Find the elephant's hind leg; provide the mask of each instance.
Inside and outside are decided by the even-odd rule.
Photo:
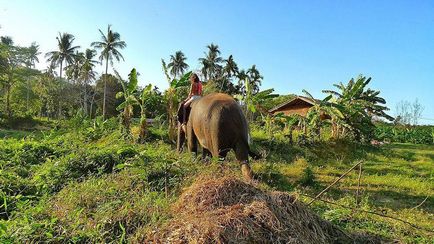
[[[192,127],[191,123],[188,123],[187,126],[187,134],[188,138],[187,142],[188,148],[190,152],[194,152],[197,155],[198,148],[197,150],[198,145],[197,138]]]
[[[211,156],[212,158],[212,155],[210,151],[208,149],[204,148],[203,147],[202,154],[202,160],[206,160],[207,156]]]
[[[250,166],[248,158],[249,154],[249,148],[247,144],[242,142],[237,143],[237,144],[234,149],[236,158],[240,162],[241,166],[241,170],[244,177],[248,180],[252,180],[253,178],[253,173]]]

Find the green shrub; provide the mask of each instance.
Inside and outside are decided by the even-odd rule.
[[[426,144],[434,144],[434,126],[409,126],[382,124],[378,124],[375,131],[375,136],[378,140],[382,141],[397,142],[403,143]]]
[[[146,171],[137,169],[129,169],[116,174],[107,175],[97,178],[90,178],[82,182],[73,182],[69,184],[54,196],[46,199],[34,207],[34,213],[25,208],[10,221],[4,237],[19,243],[58,242],[102,243],[113,242],[135,235],[136,230],[149,225],[160,223],[169,217],[168,212],[171,199],[166,197],[161,193],[150,191],[146,181]]]
[[[307,166],[303,171],[303,172],[301,179],[297,182],[301,185],[306,186],[312,186],[316,183],[315,180],[315,176],[310,166]]]

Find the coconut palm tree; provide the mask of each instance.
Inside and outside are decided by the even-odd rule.
[[[37,45],[34,41],[28,49],[27,47],[26,57],[27,55],[26,66],[29,68],[35,68],[35,64],[38,63],[39,63],[38,55],[42,54],[39,51],[39,45]],[[27,111],[29,107],[30,91],[30,81],[29,77],[27,77],[26,82],[26,107]]]
[[[49,52],[45,55],[48,59],[46,60],[56,65],[60,65],[59,74],[60,80],[62,77],[62,71],[64,67],[63,68],[64,61],[66,64],[65,66],[73,62],[75,55],[75,51],[81,46],[73,46],[73,42],[76,38],[71,34],[67,33],[63,33],[62,35],[60,32],[58,37],[56,37],[58,44],[58,50]]]
[[[5,45],[8,46],[12,46],[13,44],[13,39],[9,36],[3,36],[1,37],[0,38],[0,42]]]
[[[6,100],[5,98],[6,106],[6,111],[9,118],[12,116],[12,112],[10,108],[10,98],[11,90],[13,82],[13,78],[15,54],[14,50],[13,41],[11,37],[5,36],[0,37],[0,71],[5,74],[5,77],[0,76],[0,78],[5,78],[0,80],[0,82],[4,88],[6,92]]]
[[[80,74],[81,69],[84,61],[84,53],[77,51],[76,51],[74,55],[74,57],[72,61],[69,65],[66,70],[66,74],[69,80],[73,82],[74,84],[79,82]]]
[[[247,73],[244,69],[241,69],[236,75],[236,76],[238,80],[237,89],[242,96],[245,96],[246,94],[245,80],[249,78],[248,74]]]
[[[39,45],[34,42],[33,42],[29,48],[28,49],[28,63],[30,67],[34,68],[36,63],[40,63],[39,62],[38,56],[42,53],[40,52],[39,51]]]
[[[223,69],[224,72],[227,77],[230,78],[238,73],[238,66],[234,60],[233,57],[233,55],[231,55],[227,58],[229,59],[224,60],[225,65]]]
[[[258,70],[257,71],[256,65],[252,65],[252,67],[246,71],[250,78],[251,87],[253,95],[259,91],[259,86],[261,85],[263,77]]]
[[[92,49],[86,49],[85,53],[84,54],[84,58],[83,67],[85,67],[87,69],[92,69],[96,66],[94,65],[101,63],[96,60],[94,60],[94,56],[95,57],[97,53],[96,50]]]
[[[105,74],[104,85],[103,108],[103,118],[105,118],[106,110],[106,103],[107,86],[108,64],[109,60],[113,67],[113,58],[120,62],[120,59],[125,60],[119,50],[126,48],[126,43],[123,41],[121,41],[120,34],[111,30],[111,26],[109,24],[108,26],[106,35],[99,29],[101,36],[101,41],[94,42],[90,45],[98,49],[102,50],[101,51],[99,58],[101,62],[104,60],[106,61]]]
[[[204,75],[206,79],[217,79],[220,74],[222,70],[222,65],[223,59],[219,56],[220,54],[219,46],[212,43],[211,44],[207,46],[208,50],[208,53],[205,53],[206,57],[204,58],[199,58],[199,60],[203,67],[202,68],[202,72]]]
[[[170,56],[170,61],[167,66],[170,70],[170,73],[174,76],[172,77],[176,78],[183,75],[185,71],[189,68],[189,65],[186,63],[185,62],[187,59],[182,51],[177,51],[175,54]]]
[[[94,70],[95,65],[99,63],[98,61],[94,60],[94,58],[96,55],[96,51],[92,49],[86,49],[86,50],[83,57],[83,63],[80,72],[80,79],[83,83],[83,89],[84,99],[83,103],[86,114],[88,113],[87,104],[88,106],[88,96],[87,87],[91,81],[95,80],[96,78],[96,73]]]

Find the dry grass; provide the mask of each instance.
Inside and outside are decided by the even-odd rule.
[[[268,192],[258,188],[252,184],[246,183],[232,176],[215,177],[204,176],[198,178],[190,187],[186,189],[172,209],[174,219],[161,228],[153,230],[148,234],[146,242],[169,243],[350,243],[354,241],[352,237],[330,223],[321,219],[293,196],[282,192]]]

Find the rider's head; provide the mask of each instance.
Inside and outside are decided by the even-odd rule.
[[[193,83],[199,83],[200,82],[199,78],[196,73],[192,73],[190,77],[190,82]]]

